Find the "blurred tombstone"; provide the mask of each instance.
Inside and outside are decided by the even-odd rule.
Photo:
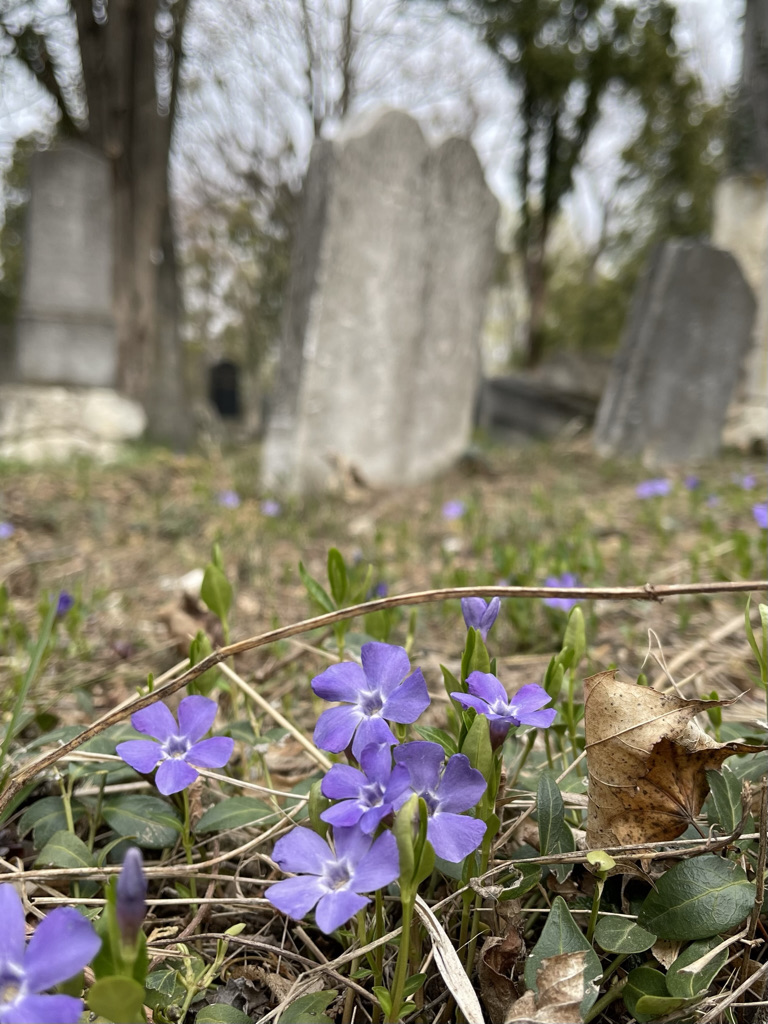
[[[733,256],[706,243],[689,240],[672,240],[657,246],[636,289],[613,370],[599,407],[595,431],[595,445],[600,454],[640,456],[651,466],[682,464],[712,456],[719,450],[724,420],[751,340],[755,309],[755,300]]]
[[[723,436],[724,443],[744,449],[766,444],[768,437],[768,186],[764,176],[742,175],[727,178],[720,183],[715,194],[712,240],[715,245],[730,252],[736,259],[757,300],[757,309],[751,341],[734,398],[729,409]]]
[[[480,373],[479,339],[494,260],[498,203],[487,188],[477,156],[467,141],[453,139],[432,150],[416,122],[404,113],[387,112],[362,134],[314,144],[295,244],[276,391],[265,443],[263,474],[265,486],[298,492],[329,487],[341,463],[371,486],[417,482],[448,467],[466,449],[471,435],[473,406]]]
[[[113,299],[112,204],[110,183],[112,171],[109,162],[87,144],[68,141],[33,156],[30,171],[30,196],[25,239],[25,265],[16,334],[16,379],[23,383],[50,383],[109,387],[115,384],[117,367],[117,342],[112,310]]]
[[[223,359],[209,368],[209,400],[223,419],[239,419],[242,414],[240,394],[240,373],[238,365],[231,360]]]

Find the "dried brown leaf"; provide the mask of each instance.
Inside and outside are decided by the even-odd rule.
[[[705,774],[708,769],[720,769],[725,759],[735,754],[758,752],[766,748],[739,743],[717,744],[692,718],[706,709],[728,705],[734,701],[687,700],[632,683],[619,682],[614,671],[600,672],[585,680],[585,726],[589,780],[589,797],[586,837],[589,847],[600,847],[671,840],[682,834],[698,813],[709,790]]]
[[[504,1024],[576,1024],[581,1020],[580,1005],[584,997],[584,973],[586,952],[582,951],[566,953],[543,959],[536,977],[538,996],[529,990],[515,1003]]]
[[[519,929],[512,927],[505,937],[493,937],[486,940],[477,964],[480,995],[483,1003],[493,1024],[503,1024],[520,993],[513,979],[514,966],[525,955],[523,939]]]

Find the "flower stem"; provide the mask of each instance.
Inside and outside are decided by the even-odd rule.
[[[186,788],[182,791],[184,815],[182,837],[182,842],[185,852],[185,856],[188,864],[193,865],[193,855],[192,851],[193,839],[191,832],[191,820],[188,791]],[[190,892],[193,898],[197,898],[197,892],[196,879],[190,875],[189,884]],[[194,915],[197,911],[197,905],[193,904],[191,908]]]
[[[401,897],[402,905],[402,927],[394,979],[390,995],[391,999],[389,1012],[387,1016],[387,1024],[394,1024],[399,1020],[404,988],[408,970],[411,926],[415,897],[415,891],[407,894],[403,893]]]
[[[611,987],[602,997],[595,1002],[584,1018],[584,1024],[587,1024],[598,1016],[613,1002],[619,997],[629,978],[624,978]]]
[[[354,1009],[355,991],[350,986],[347,990],[344,1005],[342,1019],[342,1024],[350,1024],[353,1014]],[[367,937],[365,921],[365,910],[363,909],[357,913],[357,932],[358,942],[361,947],[366,944]],[[350,963],[350,977],[352,977],[359,968],[360,960],[357,958]]]

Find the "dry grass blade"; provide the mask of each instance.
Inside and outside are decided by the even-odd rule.
[[[482,1022],[484,1018],[480,1003],[463,966],[451,941],[433,912],[421,897],[416,895],[415,909],[426,928],[432,941],[436,964],[458,1007],[468,1022]]]

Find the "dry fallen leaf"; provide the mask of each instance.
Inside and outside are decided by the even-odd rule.
[[[519,997],[519,991],[512,977],[515,967],[521,959],[525,960],[525,948],[520,928],[511,927],[504,938],[497,936],[487,939],[477,962],[478,979],[481,998],[492,1024],[503,1024],[509,1011]]]
[[[709,789],[705,774],[708,769],[720,769],[725,759],[733,755],[757,752],[767,748],[734,742],[719,744],[706,734],[692,718],[704,710],[734,703],[730,701],[687,700],[635,684],[619,682],[614,671],[604,671],[585,680],[585,728],[589,783],[589,796],[586,841],[591,848],[671,840],[682,834],[700,810]]]
[[[536,977],[538,997],[530,990],[516,1001],[504,1024],[576,1024],[581,1020],[580,1005],[584,997],[584,973],[586,952],[582,951],[563,953],[550,958],[543,959]]]

